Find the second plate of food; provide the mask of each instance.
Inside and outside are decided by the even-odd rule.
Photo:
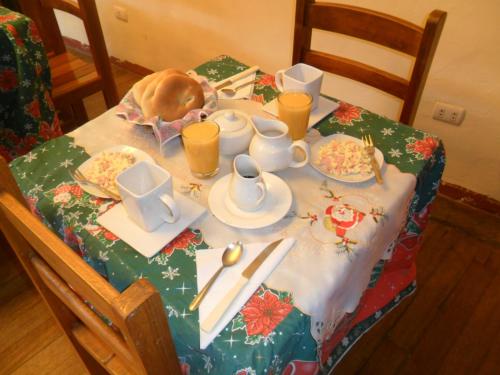
[[[335,134],[320,139],[311,146],[311,155],[310,162],[311,166],[327,177],[344,182],[354,183],[363,182],[372,179],[374,176],[371,166],[370,158],[364,149],[363,142],[357,138],[343,134]],[[381,170],[384,163],[384,158],[382,152],[376,147],[374,155]]]
[[[134,147],[125,145],[118,145],[104,150],[97,153],[80,165],[78,168],[87,179],[119,195],[115,182],[115,179],[117,175],[137,162],[144,160],[150,161],[154,163],[154,159],[150,155],[143,151]],[[86,184],[80,184],[81,188],[88,193],[101,198],[108,198],[110,197],[98,189]]]

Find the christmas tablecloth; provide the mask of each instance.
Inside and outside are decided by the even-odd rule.
[[[29,151],[34,147],[52,138],[62,135],[57,114],[56,115],[50,94],[51,86],[51,77],[48,62],[40,35],[34,22],[25,16],[0,6],[0,154],[8,161]]]
[[[65,136],[50,141],[11,163],[11,168],[32,210],[90,264],[118,289],[123,290],[137,278],[146,277],[158,288],[163,300],[179,358],[186,373],[241,374],[301,374],[328,373],[362,334],[415,289],[415,257],[420,246],[421,234],[427,223],[430,204],[435,196],[444,166],[444,150],[440,141],[432,135],[413,129],[341,101],[339,109],[314,127],[324,136],[339,132],[359,137],[369,131],[388,163],[397,167],[401,172],[413,174],[416,178],[415,192],[409,206],[402,205],[401,210],[405,210],[407,220],[391,249],[391,256],[378,262],[371,272],[371,279],[356,309],[337,322],[335,330],[319,340],[310,333],[321,328],[294,305],[294,295],[287,291],[272,289],[263,284],[215,340],[204,350],[200,350],[198,314],[187,309],[196,291],[195,250],[209,248],[202,229],[202,223],[196,222],[152,258],[144,258],[114,235],[97,224],[96,218],[115,204],[112,200],[92,197],[73,182],[67,172],[89,158],[88,152],[96,151],[84,140],[99,139],[99,133],[90,133],[106,122],[114,121],[111,111],[73,133],[74,138]],[[173,154],[159,155],[153,134],[144,127],[135,127],[116,134],[116,140],[103,137],[110,145],[127,139],[133,146],[138,144],[164,163],[175,159]],[[230,76],[247,67],[225,55],[197,67],[196,71],[214,81]],[[206,195],[207,186],[191,178],[183,167],[170,164],[169,170],[175,177],[175,189],[195,198]],[[277,92],[272,75],[259,73],[252,99],[263,103],[275,98]],[[330,202],[340,201],[342,188],[333,181],[317,178],[317,193]],[[302,221],[304,227],[326,225],[315,212],[290,212],[284,220]],[[339,251],[342,256],[355,256],[355,243],[339,242]],[[370,215],[370,220],[383,220],[383,213],[375,209],[362,215]],[[361,221],[360,212],[344,206]]]

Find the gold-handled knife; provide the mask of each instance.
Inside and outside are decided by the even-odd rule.
[[[259,70],[261,68],[258,66],[253,66],[249,68],[216,84],[215,84],[214,88],[218,90],[231,85],[240,80]]]
[[[283,240],[282,238],[268,245],[242,272],[241,276],[237,282],[233,287],[217,305],[210,313],[208,317],[201,323],[201,329],[206,332],[210,332],[215,326],[243,287],[247,284],[251,277],[257,270],[271,253],[276,249]]]

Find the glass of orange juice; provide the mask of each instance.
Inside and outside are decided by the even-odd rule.
[[[289,129],[289,134],[292,140],[299,140],[304,138],[307,132],[310,114],[313,100],[311,95],[308,92],[295,90],[288,90],[278,94],[278,115],[280,120],[286,123]]]
[[[183,128],[181,132],[185,152],[189,167],[193,175],[198,178],[208,178],[217,174],[219,170],[219,136],[220,130],[218,124],[208,121],[191,124]]]

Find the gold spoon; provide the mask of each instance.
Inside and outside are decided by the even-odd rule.
[[[256,83],[260,79],[254,79],[254,80],[244,83],[235,87],[236,88],[232,88],[226,87],[228,88],[223,88],[219,91],[221,91],[228,96],[234,96],[237,92],[239,90],[244,87],[248,86],[248,85]]]
[[[243,251],[243,247],[242,242],[238,241],[229,244],[226,248],[222,256],[222,262],[223,264],[218,270],[211,278],[203,288],[193,300],[189,306],[189,310],[192,311],[196,310],[211,287],[219,275],[225,267],[229,267],[237,263],[240,258]]]

